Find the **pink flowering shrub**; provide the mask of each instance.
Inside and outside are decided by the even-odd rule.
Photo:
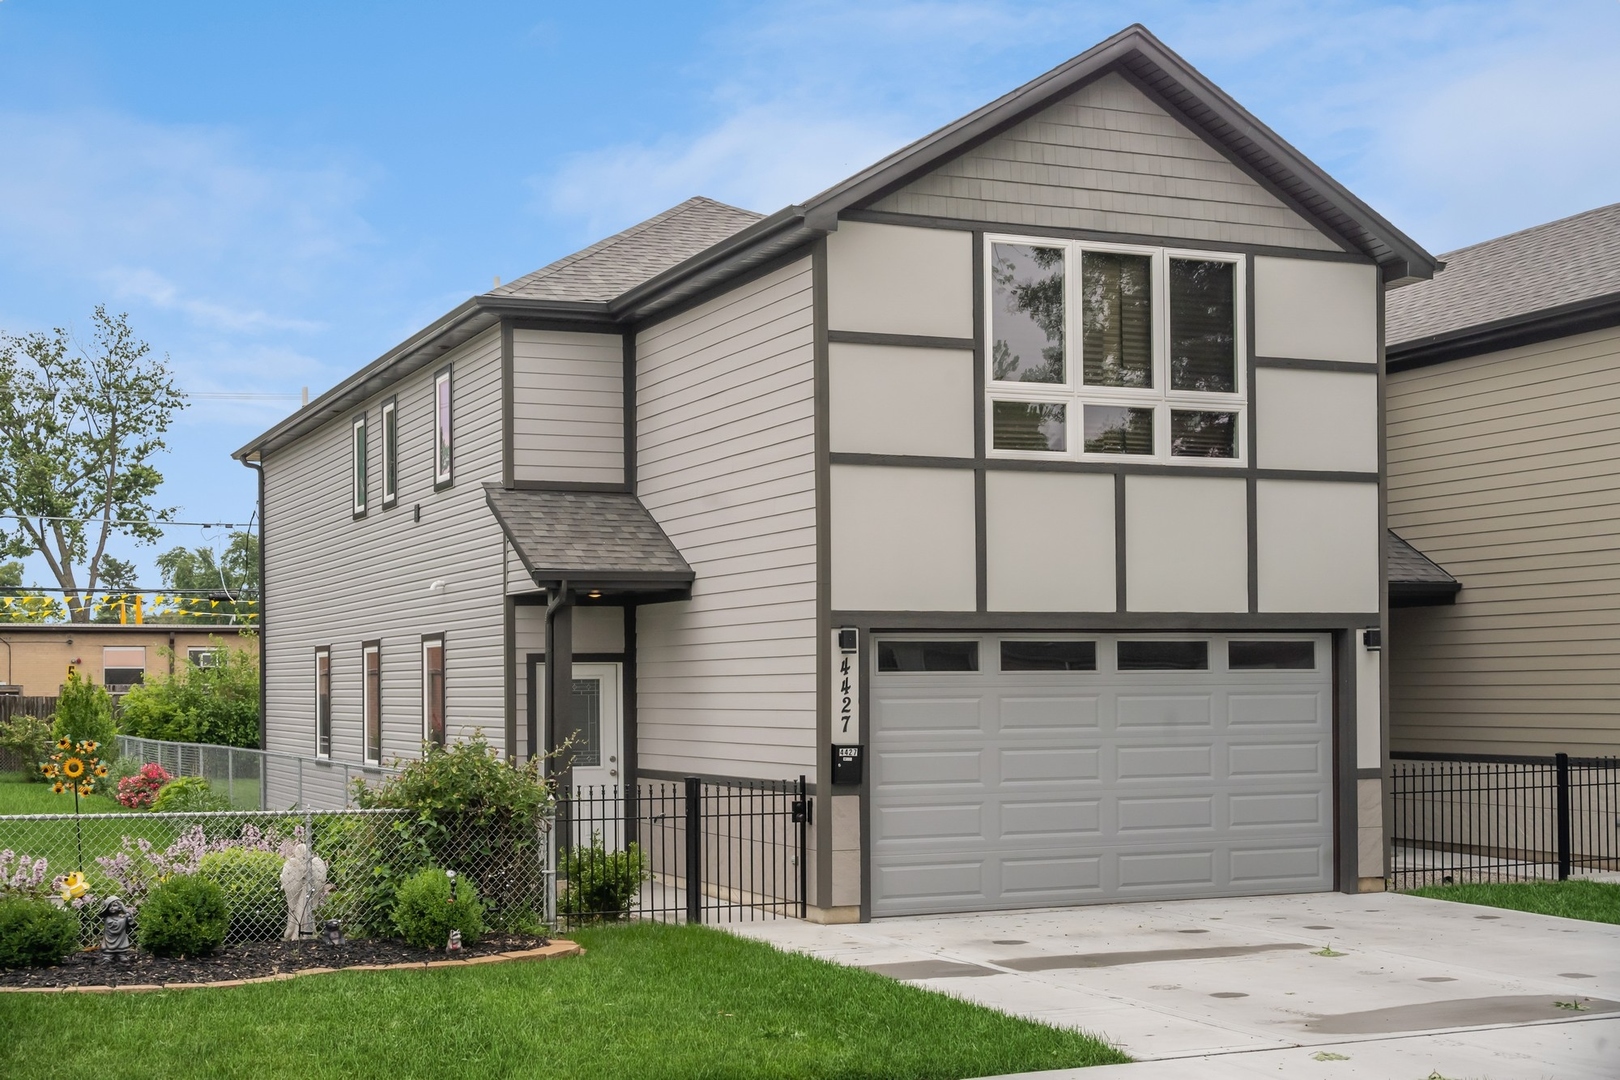
[[[232,849],[289,854],[295,840],[284,838],[274,827],[262,830],[251,824],[243,826],[240,836],[208,841],[202,825],[195,825],[183,832],[167,849],[159,851],[150,840],[125,835],[122,839],[121,850],[114,855],[97,857],[96,861],[119,897],[132,906],[139,906],[151,888],[169,876],[196,874],[204,854]],[[295,837],[301,836],[302,829],[294,829]]]
[[[134,776],[127,777],[119,781],[116,798],[121,805],[133,809],[149,809],[162,787],[173,779],[158,763],[148,763]]]
[[[43,857],[32,858],[25,854],[20,854],[8,848],[0,851],[0,898],[16,896],[37,899],[48,895],[47,860]]]

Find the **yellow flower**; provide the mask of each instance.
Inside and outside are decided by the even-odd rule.
[[[62,888],[62,895],[64,900],[70,902],[84,896],[88,891],[88,887],[82,875],[77,872],[71,872],[63,879]]]
[[[72,757],[65,762],[62,767],[63,774],[70,779],[77,779],[83,775],[85,771],[85,766],[83,761],[76,757]]]
[[[47,763],[39,765],[45,777],[49,777],[54,774],[55,768],[52,764]]]
[[[107,776],[108,772],[108,768],[106,765],[98,763],[95,767],[94,774],[97,778],[103,778]]]
[[[57,745],[60,750],[67,751],[71,749],[73,744],[71,739],[65,736],[59,740],[58,739]]]
[[[79,751],[84,754],[93,754],[98,747],[98,743],[93,740],[87,740],[79,744]]]
[[[79,786],[78,793],[81,796],[88,796],[93,794],[94,789],[93,785],[88,783]]]
[[[65,785],[60,781],[57,781],[53,786],[54,793],[58,794],[62,794],[66,789]]]

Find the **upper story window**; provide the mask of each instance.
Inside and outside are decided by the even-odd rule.
[[[398,473],[397,458],[398,412],[396,399],[390,398],[381,406],[382,450],[382,504],[386,509],[398,501]]]
[[[446,486],[453,482],[453,452],[452,389],[451,370],[447,367],[436,374],[434,382],[434,429],[435,433],[434,466],[435,487]]]
[[[367,454],[367,425],[366,418],[364,413],[353,420],[351,438],[352,470],[353,513],[356,517],[366,514],[368,495]]]
[[[988,342],[987,399],[989,449],[994,456],[1232,464],[1244,460],[1246,409],[1243,273],[1242,256],[1069,241],[993,237],[988,239]]]
[[[329,758],[331,754],[331,655],[329,646],[315,649],[315,722],[316,734],[315,753],[318,758]]]

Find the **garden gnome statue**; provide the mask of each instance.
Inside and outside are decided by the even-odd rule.
[[[286,900],[288,913],[284,940],[295,941],[315,933],[314,909],[325,896],[328,866],[325,860],[312,854],[307,844],[299,842],[286,860],[280,872],[280,884]]]
[[[132,951],[130,932],[131,917],[128,910],[121,898],[114,896],[105,901],[102,911],[103,933],[102,950],[103,956],[109,960],[122,960]]]

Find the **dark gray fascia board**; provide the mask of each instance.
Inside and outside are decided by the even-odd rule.
[[[597,328],[617,332],[617,326],[608,313],[606,304],[580,302],[540,301],[524,298],[482,295],[472,297],[324,393],[232,454],[239,461],[262,460],[263,454],[290,443],[307,432],[348,413],[354,407],[411,373],[439,362],[451,349],[498,325],[501,317],[540,317],[580,325],[581,329]]]
[[[1387,371],[1397,372],[1620,325],[1620,291],[1592,298],[1443,333],[1386,345]]]
[[[1403,582],[1391,580],[1388,585],[1389,601],[1392,608],[1427,606],[1440,606],[1453,604],[1462,587],[1460,582]]]
[[[1226,151],[1305,210],[1323,229],[1380,263],[1385,281],[1431,278],[1437,259],[1369,207],[1183,60],[1140,24],[1134,24],[1100,44],[957,121],[922,138],[845,181],[813,197],[803,205],[807,219],[818,224],[846,210],[857,209],[1024,119],[1056,98],[1113,69],[1120,68],[1148,84]],[[1200,108],[1193,110],[1177,97],[1196,100]]]

